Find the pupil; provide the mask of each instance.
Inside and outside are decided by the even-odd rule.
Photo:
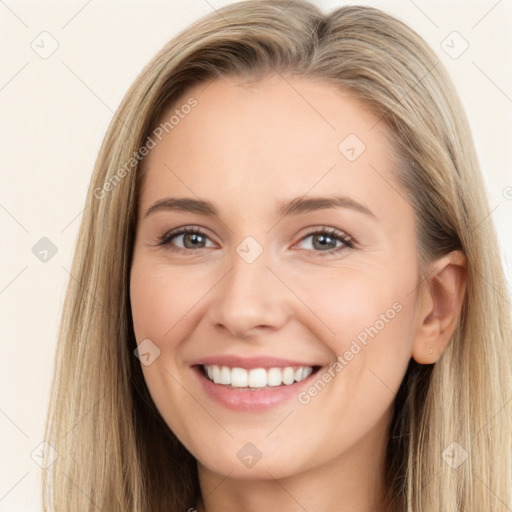
[[[193,240],[191,240],[192,244],[192,247],[196,247],[198,246],[197,242],[201,242],[202,235],[191,233],[193,234],[187,234],[185,237],[185,245],[187,245],[186,242],[187,239],[193,238]]]
[[[331,239],[329,240],[333,240],[333,238],[329,235],[316,235],[319,237],[317,238],[320,242],[320,246],[325,248],[327,244],[326,245],[326,240]]]

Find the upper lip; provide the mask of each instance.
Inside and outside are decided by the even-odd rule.
[[[290,367],[310,367],[319,366],[309,362],[305,362],[296,360],[286,359],[271,356],[249,357],[243,357],[235,355],[216,355],[197,359],[191,362],[191,366],[198,365],[212,365],[225,366],[233,368],[235,367],[247,369],[259,368]]]

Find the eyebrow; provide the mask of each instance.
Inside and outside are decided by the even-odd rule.
[[[276,212],[281,217],[298,215],[314,211],[335,208],[348,208],[376,219],[375,214],[365,206],[351,198],[343,196],[315,197],[306,197],[302,196],[289,201],[282,201],[277,203]],[[219,216],[218,211],[211,202],[190,198],[178,198],[168,197],[157,201],[144,213],[144,218],[157,211],[181,211],[199,214],[209,217]]]

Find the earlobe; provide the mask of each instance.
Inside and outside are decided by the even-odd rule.
[[[419,311],[416,333],[412,349],[412,356],[419,364],[432,364],[438,361],[446,348],[458,324],[466,288],[467,262],[465,255],[457,249],[433,262],[431,271],[428,278],[424,284],[420,293],[423,294]]]

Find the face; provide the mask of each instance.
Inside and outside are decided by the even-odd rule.
[[[384,444],[393,401],[409,363],[417,318],[415,289],[418,275],[414,213],[395,177],[397,162],[386,126],[357,100],[335,86],[307,78],[284,79],[276,75],[249,87],[227,77],[193,87],[161,118],[165,122],[179,108],[179,118],[145,158],[131,273],[130,289],[135,337],[141,347],[143,373],[153,401],[170,428],[206,470],[243,479],[285,477],[369,455]],[[180,110],[192,97],[198,104]]]

